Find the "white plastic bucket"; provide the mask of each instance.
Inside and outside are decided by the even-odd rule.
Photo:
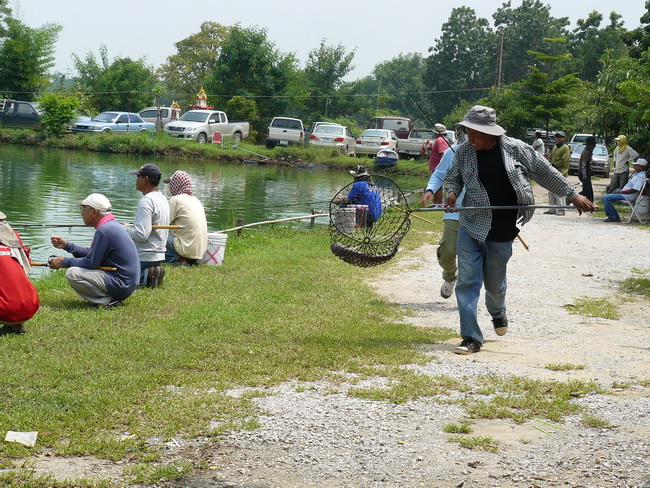
[[[226,243],[228,235],[225,233],[207,233],[208,240],[208,244],[206,252],[203,257],[203,263],[210,265],[221,265],[223,262],[225,253]]]
[[[336,228],[340,233],[345,234],[353,234],[355,230],[356,224],[356,219],[357,211],[356,207],[352,206],[353,207],[339,207],[336,211],[334,218],[334,223]]]

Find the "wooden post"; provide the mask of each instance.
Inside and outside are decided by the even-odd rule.
[[[312,229],[314,228],[315,222],[315,217],[312,217],[310,220],[310,224],[309,228]],[[314,210],[315,209],[311,209],[311,214],[313,215],[317,213],[319,213]]]
[[[244,220],[240,218],[238,218],[236,222],[238,227],[244,225]],[[238,237],[241,236],[241,233],[243,229],[240,228],[237,232],[237,235]]]

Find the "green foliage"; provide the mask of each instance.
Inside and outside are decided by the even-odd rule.
[[[256,102],[253,99],[237,96],[230,99],[225,106],[225,111],[231,121],[241,120],[249,122],[251,127],[257,127],[259,118],[257,106]],[[252,128],[249,136],[252,140],[256,140],[258,135],[259,134]]]
[[[486,95],[485,89],[493,85],[496,78],[498,39],[485,18],[477,18],[474,9],[467,7],[459,7],[452,10],[449,20],[442,25],[442,35],[429,50],[433,53],[427,60],[424,83],[428,91],[433,92],[429,96],[429,103],[436,122],[451,111],[459,103],[464,99],[472,101]]]
[[[41,118],[42,123],[48,136],[61,136],[65,131],[65,126],[71,123],[74,119],[76,114],[75,110],[79,107],[79,101],[76,97],[51,93],[41,96],[39,102],[45,113]]]
[[[507,84],[520,81],[525,77],[529,70],[529,66],[534,66],[536,61],[535,55],[530,52],[544,52],[555,55],[562,53],[552,50],[558,45],[549,45],[546,40],[567,37],[568,33],[565,28],[569,23],[568,17],[554,18],[550,16],[550,5],[545,4],[538,0],[523,0],[520,6],[513,8],[511,0],[505,3],[493,14],[495,28],[498,32],[503,33],[503,44],[502,75],[501,81]]]
[[[221,47],[228,38],[231,28],[215,22],[203,22],[200,27],[200,31],[174,44],[176,53],[168,57],[166,62],[157,70],[157,74],[163,81],[173,99],[178,100],[182,107],[194,102],[196,95],[205,84],[216,65],[221,51]]]
[[[614,428],[614,425],[609,422],[608,420],[599,418],[588,414],[582,414],[582,424],[586,427],[601,429],[609,429]]]
[[[142,59],[134,61],[129,58],[116,58],[113,62],[109,62],[107,48],[101,45],[100,50],[102,61],[101,67],[92,53],[87,54],[84,62],[77,55],[73,55],[75,66],[80,75],[78,79],[79,91],[89,93],[89,103],[97,113],[107,110],[136,111],[153,103],[152,93],[156,82],[151,70]]]
[[[566,363],[550,363],[545,366],[545,368],[554,371],[561,371],[578,370],[582,370],[586,367],[583,365],[578,365]]]
[[[209,101],[215,105],[223,104],[226,100],[219,100],[223,97],[229,99],[233,96],[256,97],[259,114],[258,122],[251,127],[259,133],[263,133],[269,120],[278,114],[287,115],[288,100],[287,96],[292,80],[297,74],[297,60],[293,54],[281,54],[268,39],[266,30],[254,27],[246,28],[236,25],[231,28],[230,34],[221,47],[221,52],[215,66],[205,84]]]
[[[472,432],[471,426],[465,422],[460,424],[449,424],[443,427],[443,431],[447,433],[462,434],[468,434]]]
[[[313,94],[319,94],[308,99],[306,108],[313,113],[323,113],[324,117],[340,115],[344,114],[339,107],[339,98],[335,97],[337,89],[343,85],[343,79],[353,68],[352,61],[354,57],[355,51],[348,53],[340,43],[336,46],[327,46],[323,38],[319,47],[310,51],[304,72],[309,91]]]
[[[37,95],[48,83],[47,70],[53,66],[53,59],[54,47],[62,27],[57,24],[47,24],[39,28],[32,28],[13,18],[6,18],[6,38],[0,40],[0,97],[31,101],[35,99]]]

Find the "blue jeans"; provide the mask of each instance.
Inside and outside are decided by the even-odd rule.
[[[457,247],[458,265],[458,281],[455,290],[460,318],[460,331],[463,339],[471,339],[483,345],[483,336],[477,320],[477,309],[482,285],[485,285],[485,302],[487,310],[493,318],[502,317],[506,312],[505,300],[507,285],[506,275],[508,262],[512,254],[512,241],[502,242],[489,241],[481,242],[471,237],[461,226],[459,230]]]
[[[602,200],[604,204],[605,212],[606,216],[614,220],[620,220],[620,216],[614,207],[614,202],[617,201],[626,200],[625,196],[620,193],[610,193],[602,196]]]

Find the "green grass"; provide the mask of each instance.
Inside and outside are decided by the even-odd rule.
[[[568,304],[563,306],[572,314],[588,317],[597,317],[615,320],[620,319],[621,315],[618,303],[606,298],[596,298],[584,297],[576,300],[575,304]]]
[[[551,363],[546,365],[545,364],[545,368],[553,371],[564,371],[577,370],[581,370],[585,369],[585,365],[580,365],[565,363]]]
[[[497,452],[499,445],[498,441],[488,436],[481,436],[477,437],[473,436],[452,436],[449,440],[453,442],[456,442],[461,446],[467,449],[474,450],[481,450],[489,452]]]
[[[247,232],[243,238],[229,238],[225,265],[190,268],[169,268],[163,288],[138,290],[120,309],[92,310],[69,287],[62,272],[54,272],[37,282],[42,308],[27,324],[28,335],[0,337],[0,354],[12,361],[3,361],[0,382],[4,408],[0,412],[0,430],[52,432],[39,438],[38,449],[49,448],[62,455],[92,455],[117,461],[128,457],[131,463],[154,464],[161,458],[159,448],[149,442],[153,438],[208,436],[216,440],[225,430],[257,428],[258,411],[251,398],[263,395],[266,388],[289,380],[310,381],[328,377],[333,372],[358,372],[377,367],[388,373],[401,364],[422,363],[427,359],[416,347],[452,335],[400,324],[400,310],[377,297],[362,280],[377,273],[375,269],[361,270],[343,263],[330,253],[326,228],[307,231],[277,229],[269,232]],[[13,443],[0,443],[0,468],[10,467],[13,459],[29,457],[35,450]],[[252,394],[235,398],[226,393],[232,387],[251,387]],[[160,473],[164,466],[139,469],[138,473]]]
[[[633,275],[620,283],[620,287],[621,291],[631,294],[640,295],[646,298],[650,298],[650,276],[648,276],[650,270],[643,270],[636,268],[632,269]]]

